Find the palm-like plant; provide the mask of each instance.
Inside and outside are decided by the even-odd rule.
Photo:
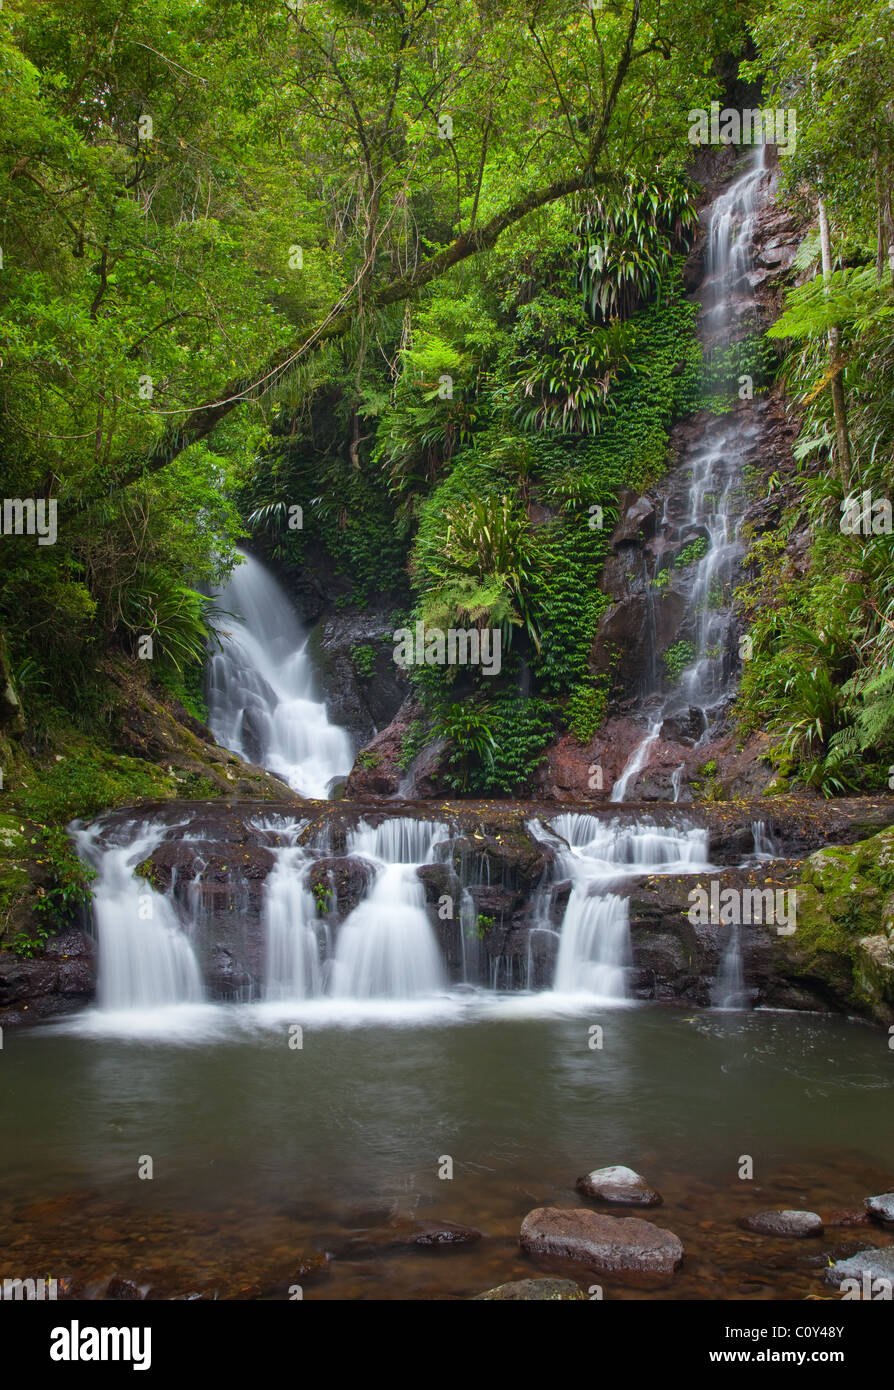
[[[660,183],[635,183],[589,199],[583,208],[577,225],[582,257],[579,281],[590,316],[598,323],[606,323],[613,317],[627,317],[656,291],[675,251],[685,245],[698,219],[691,186],[685,178],[670,178]]]
[[[449,601],[455,603],[454,616],[475,613],[478,625],[499,624],[507,648],[511,644],[513,627],[523,625],[534,647],[539,651],[540,638],[536,620],[527,596],[534,578],[533,543],[526,517],[507,495],[466,498],[445,512],[446,531],[428,545],[422,558],[431,581],[423,602],[423,613],[445,614]]]
[[[613,324],[608,327],[590,332],[584,341],[567,345],[554,356],[529,359],[515,375],[515,384],[523,390],[523,401],[516,409],[516,416],[524,429],[596,434],[605,415],[614,409],[609,390],[620,370],[631,367],[627,351],[632,339],[631,331],[627,325]]]

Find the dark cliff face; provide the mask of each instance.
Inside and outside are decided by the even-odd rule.
[[[571,885],[558,874],[555,850],[527,828],[535,817],[546,824],[564,809],[554,803],[389,803],[216,803],[179,802],[115,811],[102,819],[103,838],[118,844],[138,819],[165,826],[163,837],[137,872],[152,888],[169,896],[193,943],[209,998],[239,1002],[261,997],[266,944],[263,902],[284,839],[275,826],[301,823],[299,842],[309,850],[294,884],[312,892],[330,947],[350,914],[368,892],[373,872],[368,860],[348,852],[349,836],[361,820],[374,827],[395,814],[442,823],[449,829],[432,862],[418,868],[428,915],[450,983],[541,990],[552,985],[560,927]],[[749,1001],[773,1006],[857,1011],[884,1020],[894,1017],[894,958],[888,960],[884,921],[887,905],[872,884],[871,863],[890,850],[891,801],[856,799],[824,805],[782,798],[767,802],[691,807],[588,807],[597,818],[660,826],[701,826],[707,830],[712,873],[629,878],[613,889],[629,899],[633,967],[628,981],[634,998],[708,1005],[727,942],[727,927],[689,921],[690,891],[713,878],[724,887],[791,889],[804,904],[805,926],[786,939],[769,926],[745,925],[742,930],[743,971]],[[32,961],[0,956],[0,1023],[26,1023],[81,1008],[95,996],[97,956],[89,925],[51,941],[46,953]],[[860,870],[865,912],[852,941],[839,932],[834,914],[842,906],[827,889],[831,868],[845,875]],[[761,819],[775,840],[779,858],[759,863],[752,858],[754,820]],[[838,849],[833,865],[824,849],[831,838],[854,849]]]

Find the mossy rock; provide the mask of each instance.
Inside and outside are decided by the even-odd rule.
[[[588,1295],[574,1282],[566,1279],[545,1277],[521,1280],[500,1285],[474,1297],[473,1301],[588,1301]]]
[[[850,846],[829,846],[812,854],[802,868],[802,884],[797,890],[797,927],[793,937],[778,939],[778,948],[790,970],[793,965],[799,976],[811,978],[844,1005],[866,1012],[886,1023],[894,1019],[894,851],[894,828],[888,828]]]
[[[32,852],[19,818],[8,814],[0,815],[0,939],[14,935],[18,925],[18,917],[29,889],[31,878],[26,864]]]

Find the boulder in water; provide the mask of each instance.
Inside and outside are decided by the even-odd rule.
[[[374,1228],[352,1238],[332,1252],[337,1258],[348,1259],[372,1258],[391,1252],[425,1249],[442,1250],[473,1244],[482,1238],[482,1232],[448,1221],[426,1221],[396,1220],[380,1228]]]
[[[558,1301],[587,1300],[587,1294],[572,1280],[553,1278],[539,1278],[514,1281],[499,1285],[483,1293],[476,1295],[472,1301]]]
[[[615,1165],[592,1171],[578,1178],[575,1188],[584,1195],[594,1200],[616,1205],[647,1207],[658,1206],[663,1200],[660,1194],[651,1188],[643,1177],[630,1168],[620,1165]]]
[[[619,1218],[581,1209],[573,1210],[546,1207],[534,1209],[523,1220],[520,1237],[521,1246],[531,1255],[567,1259],[594,1271],[616,1277],[622,1282],[641,1287],[656,1287],[667,1283],[683,1259],[683,1244],[674,1233],[635,1217]]]
[[[884,1285],[879,1289],[872,1289],[872,1285],[877,1280],[887,1281],[887,1291],[890,1296],[891,1286],[894,1281],[894,1245],[881,1249],[869,1248],[844,1260],[840,1260],[826,1269],[825,1276],[826,1283],[839,1287],[844,1280],[852,1279],[863,1285],[865,1276],[869,1277],[864,1281],[869,1284],[872,1293],[884,1293]]]
[[[894,1192],[891,1192],[870,1197],[864,1200],[864,1205],[869,1216],[885,1225],[894,1225]]]
[[[823,1221],[816,1213],[805,1211],[784,1209],[758,1212],[744,1219],[743,1223],[744,1229],[765,1235],[796,1238],[822,1236],[824,1229]]]

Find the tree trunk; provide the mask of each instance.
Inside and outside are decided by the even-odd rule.
[[[842,375],[839,332],[837,327],[830,327],[829,334],[830,364],[833,370],[831,388],[836,434],[836,450],[840,476],[845,495],[849,494],[851,473],[851,458]],[[832,262],[829,224],[824,200],[821,196],[818,200],[819,229],[821,242],[823,280],[828,281],[832,273]]]

